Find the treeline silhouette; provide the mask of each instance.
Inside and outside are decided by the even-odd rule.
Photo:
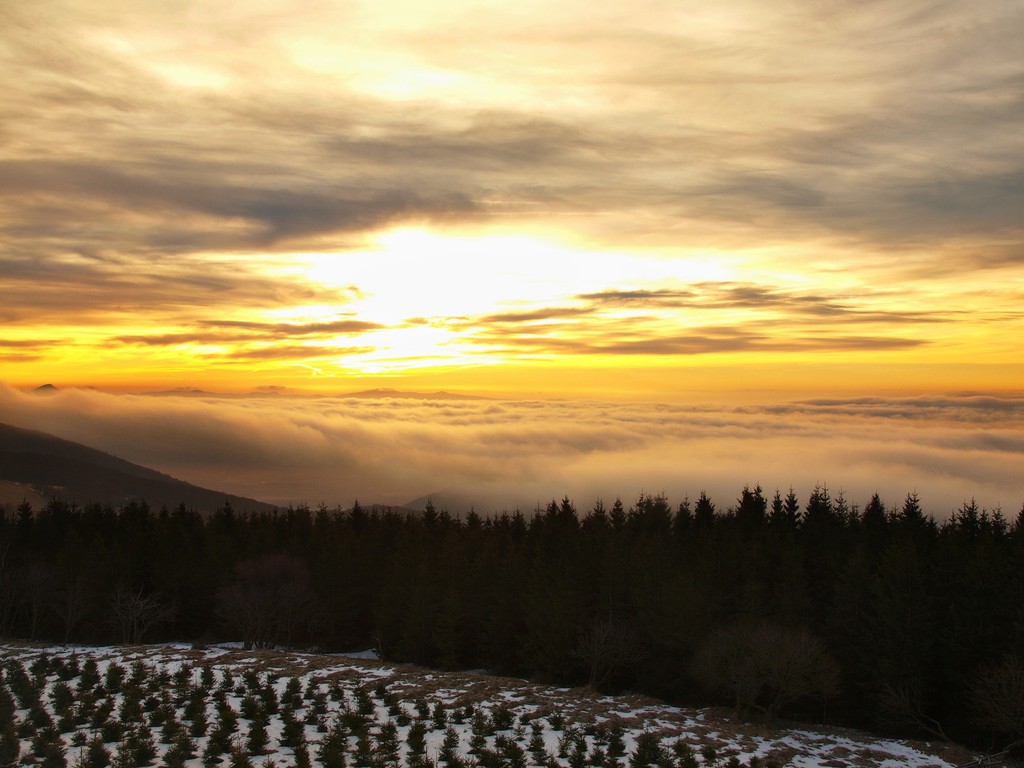
[[[333,651],[375,647],[385,659],[452,668],[481,668],[553,682],[643,692],[685,704],[725,703],[747,717],[819,719],[905,735],[930,736],[992,746],[1024,738],[1024,509],[1012,522],[969,501],[941,524],[923,512],[916,493],[890,508],[876,494],[862,509],[818,486],[803,504],[792,492],[770,496],[747,487],[731,507],[720,509],[705,495],[673,505],[663,496],[643,495],[628,507],[619,501],[581,511],[567,498],[526,514],[455,516],[430,505],[421,515],[366,509],[291,508],[274,513],[238,514],[228,505],[207,517],[186,508],[151,510],[141,501],[119,508],[54,500],[38,511],[25,504],[0,519],[0,635],[47,642],[244,641],[247,646],[287,645]]]

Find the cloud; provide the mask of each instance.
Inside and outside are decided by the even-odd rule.
[[[1014,32],[1022,21],[1020,9],[996,2],[921,5],[920,12],[893,14],[877,4],[856,9],[797,7],[774,11],[740,0],[701,20],[658,3],[612,3],[601,13],[582,14],[562,29],[545,16],[467,8],[442,29],[414,9],[392,14],[356,13],[340,2],[276,13],[269,27],[261,14],[209,3],[199,19],[172,9],[140,8],[129,21],[100,1],[79,12],[44,1],[38,11],[8,10],[6,68],[28,73],[5,92],[12,152],[0,153],[9,234],[50,245],[176,254],[197,250],[293,247],[405,220],[478,220],[499,200],[505,213],[543,204],[546,214],[601,211],[670,230],[680,217],[726,239],[721,223],[757,229],[767,239],[784,223],[811,237],[823,229],[881,244],[909,241],[937,244],[954,234],[996,233],[1020,240],[1021,163],[1021,67]],[[352,51],[341,56],[327,29],[349,29]]]
[[[792,316],[809,316],[820,320],[835,319],[845,323],[938,323],[947,321],[944,313],[934,312],[891,311],[865,307],[865,302],[877,303],[892,301],[892,292],[865,290],[843,296],[801,293],[766,284],[726,282],[700,282],[687,289],[648,289],[620,290],[610,289],[591,293],[579,294],[576,298],[590,303],[593,308],[614,307],[662,309],[721,310],[746,309],[773,309]]]
[[[152,335],[131,335],[114,337],[110,340],[120,344],[150,346],[170,346],[186,344],[233,344],[241,342],[266,342],[302,338],[317,338],[329,340],[341,335],[355,335],[384,328],[381,324],[362,320],[345,319],[329,322],[307,323],[270,323],[250,321],[204,320],[197,322],[198,330]],[[305,347],[309,352],[315,347]]]
[[[860,336],[822,332],[809,334],[784,323],[748,323],[744,326],[694,326],[686,333],[677,333],[670,325],[647,318],[616,318],[611,320],[591,319],[585,324],[545,324],[534,326],[504,328],[499,326],[470,334],[468,338],[471,343],[491,346],[500,349],[538,354],[579,355],[630,355],[685,356],[739,352],[789,353],[793,352],[887,350],[910,349],[928,344],[927,340],[893,336]]]
[[[525,233],[602,256],[619,251],[660,258],[673,284],[650,272],[593,278],[585,265],[557,297],[506,296],[488,308],[452,306],[449,318],[417,305],[407,313],[440,330],[470,332],[465,344],[394,337],[389,365],[413,348],[440,361],[439,344],[469,356],[496,350],[532,357],[551,354],[688,356],[711,354],[949,350],[958,364],[996,353],[1017,333],[1024,261],[1024,99],[1024,65],[1018,41],[1024,9],[996,0],[962,5],[917,0],[893,5],[730,0],[710,8],[648,0],[612,0],[597,9],[575,0],[543,8],[455,2],[427,10],[419,3],[258,3],[137,4],[130,15],[110,0],[40,0],[5,6],[0,27],[0,68],[7,73],[0,154],[0,320],[37,337],[59,338],[61,350],[94,343],[153,362],[173,344],[247,343],[233,358],[299,360],[305,343],[358,331],[397,330],[393,310],[411,296],[402,273],[379,291],[375,311],[327,326],[276,323],[266,318],[323,316],[325,307],[349,305],[364,286],[332,287],[284,264],[310,254],[337,256],[332,278],[373,253],[376,234],[405,225],[461,235]],[[511,254],[480,245],[471,274],[427,274],[420,291],[526,271]],[[736,277],[716,284],[683,268],[689,260]],[[7,361],[28,362],[43,353],[27,347],[3,351]],[[449,264],[437,249],[407,258]],[[213,318],[267,321],[230,326]]]
[[[233,349],[225,354],[210,354],[211,357],[223,357],[229,360],[309,360],[328,359],[333,360],[346,355],[363,354],[372,352],[376,349],[370,346],[302,345],[270,345],[243,349]]]
[[[818,482],[843,491],[850,503],[864,504],[876,490],[892,505],[913,490],[919,491],[927,509],[941,518],[971,497],[1012,514],[1024,500],[1019,468],[1023,456],[1024,398],[1016,395],[821,401],[739,406],[607,403],[594,401],[490,401],[392,398],[292,397],[285,394],[220,397],[209,395],[121,396],[67,389],[42,398],[0,385],[0,421],[58,434],[208,487],[269,500],[348,505],[353,500],[396,504],[443,491],[485,511],[532,507],[568,493],[584,509],[597,498],[630,500],[641,492],[665,492],[674,503],[706,490],[721,508],[731,505],[744,484],[759,483],[769,491],[794,487],[804,500]]]

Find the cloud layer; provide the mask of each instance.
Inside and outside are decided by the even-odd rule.
[[[884,5],[729,2],[710,11],[698,4],[606,3],[599,12],[578,3],[514,10],[485,2],[449,3],[428,14],[415,4],[322,3],[302,10],[201,2],[185,7],[138,3],[128,15],[104,0],[73,4],[44,0],[5,9],[4,71],[22,73],[5,84],[5,129],[0,174],[9,212],[4,231],[34,255],[66,252],[172,255],[202,250],[300,247],[405,219],[477,219],[543,206],[547,215],[599,212],[616,228],[643,211],[646,229],[681,221],[711,237],[723,223],[776,240],[782,227],[838,233],[884,247],[912,243],[941,244],[951,237],[998,236],[1008,260],[1022,259],[1019,211],[1024,205],[1024,158],[1020,7],[990,0],[963,6],[931,0],[902,3],[898,12]]]
[[[1019,469],[1024,456],[1024,397],[972,395],[923,398],[854,398],[726,407],[561,401],[522,401],[270,396],[120,396],[77,390],[44,395],[26,394],[0,384],[0,421],[59,435],[205,486],[276,502],[349,504],[354,500],[398,504],[429,494],[484,511],[520,508],[527,511],[565,493],[585,508],[597,499],[629,501],[642,492],[667,494],[673,503],[706,490],[723,509],[733,503],[743,485],[761,484],[768,492],[792,486],[804,500],[817,483],[844,493],[850,503],[862,504],[877,490],[888,504],[900,504],[908,491],[919,491],[926,509],[941,518],[969,498],[1014,515],[1024,501]]]
[[[298,363],[351,369],[372,350],[391,345],[379,365],[570,356],[652,356],[901,353],[1008,364],[1005,341],[1019,335],[1024,253],[1024,60],[1020,40],[1024,9],[998,0],[847,4],[734,0],[724,3],[611,2],[508,5],[481,1],[359,3],[134,3],[130,13],[108,0],[41,0],[0,10],[0,71],[6,73],[0,130],[0,359],[20,368],[71,370],[71,352],[138,379],[193,364],[194,371],[259,363],[278,371]],[[598,262],[608,250],[653,254],[663,265],[642,275],[624,268],[589,281],[586,267],[565,273],[559,295],[530,293],[536,262],[479,241],[472,271],[452,270],[444,242],[430,252],[408,251],[400,268],[374,281],[360,271],[360,262],[378,258],[375,236],[404,226],[460,235],[523,233],[576,248]],[[360,297],[389,295],[395,307],[408,299],[394,284],[420,277],[418,288],[460,298],[488,279],[499,283],[511,267],[524,278],[491,306],[396,314],[368,312]],[[320,281],[287,266],[308,253],[336,255],[335,281]],[[395,342],[426,326],[440,330],[438,343]],[[710,264],[723,273],[711,281],[698,269]],[[89,368],[77,365],[73,379],[83,384]]]

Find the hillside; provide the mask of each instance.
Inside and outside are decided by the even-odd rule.
[[[0,481],[8,491],[0,502],[12,503],[11,491],[16,489],[15,483],[26,488],[25,498],[29,500],[56,497],[80,503],[99,502],[119,507],[133,499],[143,499],[155,510],[165,505],[170,509],[182,503],[201,512],[210,512],[223,506],[226,500],[238,511],[270,511],[274,506],[263,502],[196,486],[159,472],[94,449],[44,433],[0,424]]]
[[[675,768],[810,768],[821,765],[836,768],[951,768],[972,758],[968,752],[951,746],[879,738],[860,732],[822,726],[769,728],[736,722],[725,711],[677,708],[640,696],[603,697],[584,689],[556,688],[482,674],[442,672],[335,656],[174,646],[70,648],[0,645],[0,657],[11,693],[8,716],[18,725],[8,736],[8,754],[66,757],[67,764],[155,764],[197,768],[204,766],[376,766],[380,768],[555,768],[661,766]]]

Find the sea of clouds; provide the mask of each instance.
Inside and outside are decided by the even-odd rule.
[[[734,503],[744,485],[761,485],[768,494],[793,488],[803,502],[815,485],[826,485],[834,495],[841,490],[850,504],[862,505],[877,491],[888,505],[899,505],[910,491],[918,491],[925,509],[941,520],[969,498],[1014,517],[1024,501],[1024,395],[976,395],[882,398],[820,399],[752,405],[694,405],[584,401],[320,397],[276,395],[125,395],[73,389],[47,394],[26,393],[0,383],[0,422],[54,434],[159,470],[198,485],[282,504],[401,504],[430,495],[454,511],[527,511],[567,495],[582,509],[620,497],[627,505],[642,493],[664,493],[673,504],[706,491],[722,510]]]

